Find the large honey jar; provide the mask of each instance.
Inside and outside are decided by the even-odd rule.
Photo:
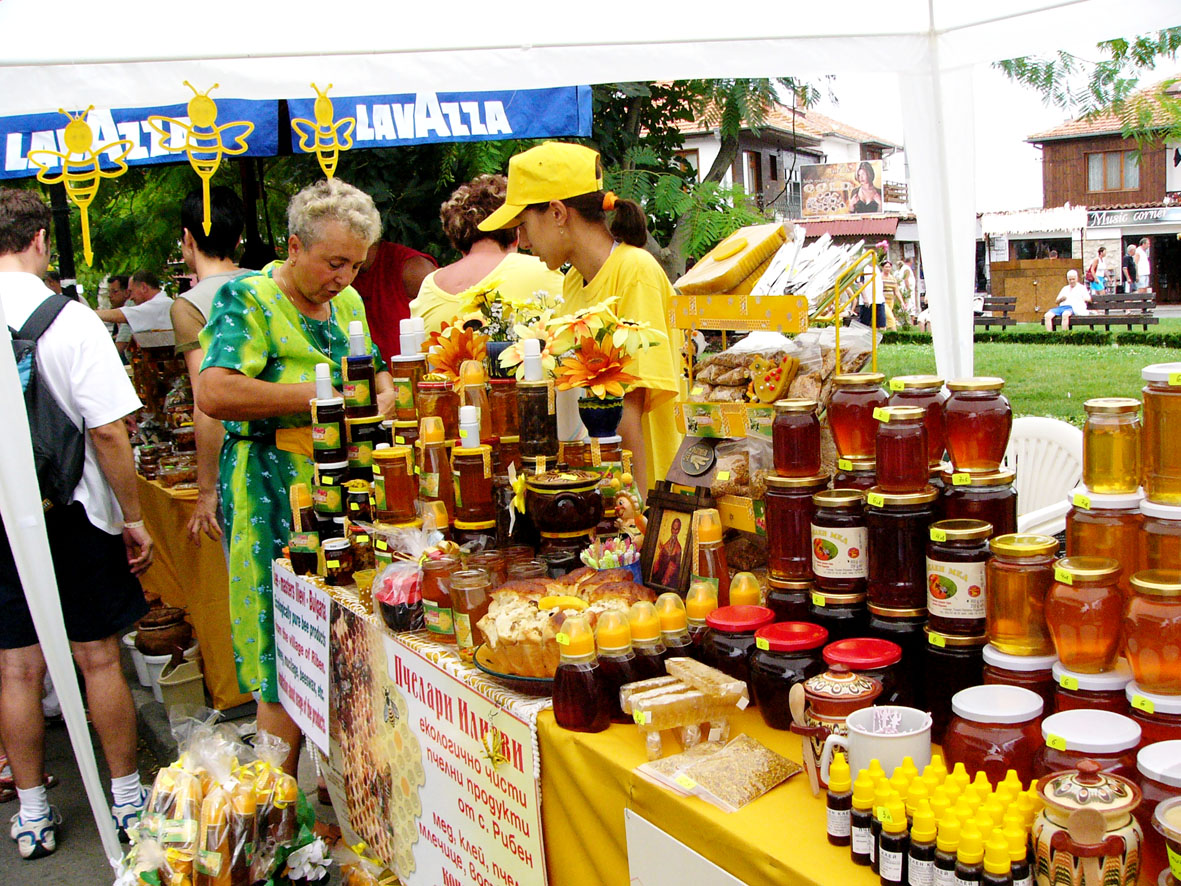
[[[891,392],[889,406],[910,406],[924,409],[928,449],[928,461],[931,466],[940,464],[945,450],[945,434],[943,414],[943,406],[949,396],[943,389],[943,378],[931,375],[915,375],[911,376],[898,376],[891,379],[889,385]]]
[[[1176,444],[1181,438],[1181,363],[1163,363],[1147,366],[1142,370],[1144,407],[1142,438],[1142,460],[1145,491],[1149,501],[1172,505],[1181,505],[1181,447]]]
[[[944,406],[944,416],[947,451],[956,472],[984,473],[998,470],[1007,447],[1012,423],[1012,411],[1008,401],[1001,392],[1004,385],[1004,379],[992,377],[975,377],[952,380],[947,383],[950,395]]]
[[[994,472],[971,474],[964,472],[941,471],[942,487],[939,507],[942,519],[971,519],[984,521],[993,526],[993,536],[1015,533],[1017,529],[1017,492],[1013,484],[1015,472],[1005,467]]]
[[[1045,600],[1054,580],[1053,564],[1058,550],[1058,541],[1048,536],[1022,534],[1008,534],[992,538],[989,547],[994,556],[986,565],[987,592],[986,597],[986,630],[989,642],[999,650],[1010,655],[1046,655],[1054,651],[1044,612]]]
[[[775,417],[772,425],[773,461],[777,475],[789,477],[805,477],[817,475],[821,469],[820,425],[816,414],[818,402],[808,399],[784,399],[774,402]]]
[[[1083,483],[1092,492],[1102,494],[1120,494],[1135,493],[1141,484],[1140,402],[1130,398],[1107,397],[1088,400],[1084,403],[1086,418],[1083,431]]]
[[[812,579],[812,541],[811,526],[815,508],[812,495],[828,486],[828,477],[825,473],[801,478],[770,475],[766,477],[765,514],[768,548],[768,570],[772,578],[789,581],[806,581]]]
[[[1181,570],[1146,570],[1136,573],[1131,580],[1132,593],[1125,606],[1122,626],[1126,656],[1136,682],[1141,689],[1150,693],[1181,696]]]
[[[1125,601],[1129,595],[1131,576],[1141,568],[1144,519],[1140,510],[1143,497],[1141,492],[1106,495],[1098,494],[1079,486],[1070,496],[1071,507],[1066,516],[1066,553],[1068,557],[1079,556],[1106,557],[1116,560],[1121,566],[1120,588]]]
[[[1096,673],[1111,670],[1114,666],[1120,650],[1120,617],[1123,608],[1122,597],[1117,584],[1120,572],[1120,565],[1110,558],[1088,557],[1068,557],[1056,561],[1054,568],[1054,582],[1046,598],[1045,615],[1060,663],[1067,669],[1083,673]]]
[[[926,549],[929,524],[934,521],[937,490],[928,486],[924,491],[899,494],[882,492],[876,487],[866,494],[867,505],[865,510],[869,553],[866,589],[870,605],[890,609],[921,609],[926,607]]]
[[[875,457],[875,439],[877,422],[874,417],[874,410],[888,405],[888,396],[882,386],[885,376],[881,373],[844,373],[834,375],[832,379],[833,389],[827,415],[836,448],[841,458],[854,459],[871,459]]]
[[[1164,505],[1144,500],[1140,508],[1144,518],[1142,541],[1142,567],[1149,569],[1165,569],[1181,567],[1181,506]]]
[[[883,492],[906,493],[920,491],[927,486],[929,467],[927,459],[927,434],[924,409],[906,406],[877,408],[874,414],[878,421],[875,442],[877,482]]]

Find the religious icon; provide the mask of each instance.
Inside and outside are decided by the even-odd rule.
[[[131,140],[123,139],[94,147],[94,132],[85,120],[93,105],[73,117],[63,109],[58,110],[70,120],[64,129],[63,140],[67,153],[44,149],[30,150],[27,160],[38,168],[37,180],[45,184],[63,183],[69,200],[80,208],[84,258],[89,267],[94,263],[90,238],[88,208],[95,196],[102,178],[116,178],[128,170],[125,159],[134,146]],[[105,152],[113,152],[121,147],[121,153],[107,158],[118,167],[114,170],[104,170],[100,164],[100,155]],[[61,173],[51,174],[50,170],[61,164]]]
[[[219,167],[224,155],[240,155],[248,149],[245,139],[254,129],[254,123],[249,121],[234,121],[217,126],[217,105],[208,93],[219,86],[218,82],[201,94],[188,80],[183,83],[195,93],[188,103],[189,121],[157,115],[148,117],[148,125],[162,137],[162,145],[167,151],[188,153],[190,163],[202,181],[204,204],[203,227],[205,234],[209,234],[211,226],[209,203],[210,182]],[[165,126],[179,128],[185,135],[184,143],[179,147],[171,146],[171,133]]]
[[[326,92],[332,88],[331,82],[322,92],[313,81],[311,85],[317,95],[313,108],[315,121],[302,118],[291,119],[291,127],[300,136],[299,145],[301,151],[316,154],[319,163],[327,178],[333,178],[339,158],[339,152],[353,147],[352,133],[355,126],[355,118],[343,118],[334,121],[334,107]]]

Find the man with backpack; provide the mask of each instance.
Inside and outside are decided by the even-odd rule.
[[[0,189],[0,301],[12,337],[26,399],[51,552],[66,629],[75,661],[84,677],[89,712],[112,776],[113,814],[121,831],[138,819],[147,798],[136,768],[136,714],[120,661],[120,633],[148,611],[137,576],[150,566],[153,547],[141,517],[132,452],[123,418],[141,406],[103,322],[87,306],[67,300],[62,305],[41,280],[50,258],[50,208],[31,190]],[[10,831],[22,859],[38,858],[55,851],[59,815],[48,803],[43,781],[44,729],[41,700],[45,664],[6,536],[0,551],[0,733],[10,761],[20,803]]]

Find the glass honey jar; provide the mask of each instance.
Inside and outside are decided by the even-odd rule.
[[[1181,506],[1170,506],[1145,500],[1141,505],[1140,511],[1144,517],[1142,541],[1142,556],[1141,565],[1148,569],[1164,569],[1181,567]]]
[[[1136,573],[1131,580],[1132,596],[1126,601],[1122,626],[1126,656],[1138,687],[1150,693],[1181,696],[1181,569],[1168,570],[1147,570]]]
[[[859,490],[833,489],[815,493],[812,497],[815,510],[811,520],[811,564],[817,588],[825,593],[842,594],[864,594],[867,574],[867,533],[864,512],[864,496]]]
[[[928,463],[933,466],[940,464],[945,450],[945,437],[943,408],[948,396],[943,389],[943,380],[940,376],[926,375],[896,376],[890,380],[889,386],[891,393],[889,399],[889,406],[910,406],[924,409],[928,451]]]
[[[875,458],[876,421],[874,417],[874,410],[888,405],[888,395],[881,386],[885,376],[881,373],[871,372],[867,373],[839,373],[832,377],[833,390],[827,413],[828,420],[838,454],[843,458],[853,458],[866,459]]]
[[[393,355],[387,362],[388,369],[392,379],[396,411],[394,417],[396,421],[414,422],[417,427],[417,411],[415,399],[415,392],[426,370],[426,358],[424,354]]]
[[[451,463],[454,487],[455,515],[457,520],[480,523],[497,519],[493,495],[492,449],[488,444],[468,448],[456,447],[453,451]]]
[[[768,576],[764,605],[775,613],[775,622],[809,621],[810,597],[815,588],[813,582],[779,580]]]
[[[766,477],[767,488],[764,499],[766,528],[768,547],[768,573],[777,580],[804,581],[813,579],[811,526],[815,507],[812,495],[828,486],[828,475],[819,474],[811,477],[793,478],[770,475]]]
[[[1012,411],[1008,401],[1001,392],[1004,385],[1004,379],[992,377],[975,377],[948,381],[947,386],[951,394],[944,405],[944,417],[947,451],[956,472],[985,473],[998,470],[1007,447],[1012,425]]]
[[[1100,495],[1079,486],[1070,495],[1071,507],[1066,516],[1066,555],[1070,557],[1079,556],[1106,557],[1117,561],[1122,568],[1119,585],[1124,601],[1129,598],[1131,577],[1141,566],[1143,559],[1141,550],[1144,519],[1140,511],[1143,495],[1138,491],[1126,494]]]
[[[986,626],[986,564],[990,556],[988,540],[992,533],[991,525],[981,520],[941,520],[930,525],[926,559],[926,600],[931,630],[948,635],[971,636],[984,635]]]
[[[833,479],[833,489],[852,489],[864,492],[877,485],[876,472],[876,459],[872,457],[867,459],[855,459],[839,458],[837,464],[837,471]]]
[[[908,406],[886,407],[875,409],[874,415],[878,422],[875,440],[875,457],[878,485],[883,492],[904,493],[920,491],[926,487],[929,474],[927,436],[924,410]]]
[[[1002,652],[1012,655],[1045,655],[1055,652],[1044,612],[1046,597],[1054,581],[1054,563],[1059,547],[1057,540],[1046,535],[1007,534],[992,538],[989,545],[993,557],[986,563],[986,632],[990,643]]]
[[[443,421],[443,438],[447,441],[459,440],[459,421],[458,412],[460,404],[459,394],[453,389],[452,383],[445,378],[426,376],[419,382],[416,391],[416,405],[420,424],[422,419],[431,416],[438,416]]]
[[[1142,734],[1142,746],[1163,741],[1181,740],[1181,695],[1167,695],[1150,693],[1140,688],[1134,680],[1125,685],[1125,695],[1129,708],[1127,714],[1141,726]]]
[[[411,446],[381,447],[374,452],[373,474],[374,478],[374,515],[378,521],[396,523],[412,520],[416,518],[415,500],[417,496],[417,485],[413,471],[413,459]]]
[[[1045,617],[1060,663],[1069,670],[1084,673],[1095,673],[1112,670],[1120,650],[1120,618],[1123,607],[1118,584],[1120,565],[1114,559],[1095,557],[1066,557],[1054,563],[1054,579],[1045,601]]]
[[[817,401],[809,399],[784,399],[774,402],[775,417],[772,424],[773,464],[777,474],[788,477],[805,477],[817,475],[821,469],[820,423],[816,413]]]
[[[489,379],[488,401],[491,418],[491,432],[498,439],[506,436],[519,437],[519,427],[517,381],[515,378],[498,378],[494,377]]]
[[[1162,363],[1148,366],[1142,370],[1142,378],[1146,383],[1142,390],[1144,407],[1141,458],[1146,496],[1151,502],[1172,505],[1181,505],[1181,448],[1176,444],[1181,437],[1181,363]]]
[[[1083,483],[1091,492],[1105,495],[1136,493],[1141,482],[1140,402],[1131,398],[1110,397],[1089,399],[1084,404],[1086,419],[1083,430]]]
[[[1087,674],[1069,671],[1056,661],[1051,668],[1055,683],[1054,712],[1081,709],[1103,710],[1121,714],[1128,714],[1130,710],[1125,690],[1131,681],[1131,671],[1124,662],[1119,662],[1113,670],[1095,674]]]
[[[965,472],[941,471],[942,485],[940,507],[941,519],[970,519],[981,520],[992,525],[994,536],[1017,532],[1017,492],[1014,486],[1015,472],[1005,467],[993,472],[970,474]]]
[[[888,609],[905,610],[926,608],[926,548],[929,524],[934,522],[937,491],[928,485],[923,491],[910,493],[885,493],[878,486],[866,493],[866,517],[868,556],[866,592],[869,604]]]

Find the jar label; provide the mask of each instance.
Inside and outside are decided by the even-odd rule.
[[[904,381],[900,378],[891,378],[889,385],[890,391],[902,391],[905,387]]]
[[[379,537],[375,543],[376,548],[380,551],[388,551],[388,544],[385,539]]]
[[[926,561],[927,573],[927,604],[929,612],[940,617],[956,619],[984,619],[986,615],[985,596],[984,592],[986,569],[985,563],[952,563],[935,560],[928,557]]]
[[[1033,882],[1032,874],[1017,878],[1014,878],[1013,882],[1013,886],[1032,886]]]
[[[372,400],[370,384],[368,379],[347,380],[343,385],[343,397],[346,407],[367,407],[372,405]]]
[[[369,535],[362,534],[354,536],[353,540],[355,544],[360,544],[364,545],[368,544],[370,540]]]
[[[1056,566],[1054,572],[1055,581],[1067,585],[1073,585],[1073,577],[1071,573],[1065,569],[1059,566]]]
[[[339,569],[341,564],[339,560],[328,560],[325,564],[327,568],[332,569]]]
[[[1064,752],[1067,751],[1067,745],[1065,740],[1063,737],[1051,734],[1047,734],[1045,738],[1045,744],[1050,748]]]
[[[851,837],[851,829],[850,810],[846,809],[841,810],[829,808],[827,810],[827,833],[834,837]]]
[[[1181,853],[1178,852],[1167,846],[1167,853],[1171,872],[1175,878],[1181,878]]]
[[[956,879],[954,869],[944,869],[936,867],[934,871],[934,886],[955,886]]]
[[[1064,689],[1068,691],[1077,691],[1079,688],[1079,684],[1076,677],[1065,675],[1061,675],[1059,678],[1059,685]]]
[[[439,493],[440,474],[436,472],[422,472],[420,476],[420,498],[428,500],[438,499]]]
[[[319,537],[317,532],[306,532],[304,533],[294,533],[289,536],[288,549],[294,553],[316,553],[319,549]]]
[[[873,418],[879,422],[888,423],[890,420],[891,413],[886,408],[880,407],[875,407],[872,414]]]
[[[372,441],[362,441],[358,442],[349,443],[347,449],[347,456],[350,467],[355,468],[362,468],[371,466],[373,463],[373,457],[374,445]]]
[[[769,643],[767,639],[763,637],[756,637],[755,642],[756,648],[762,651],[769,651]]]
[[[1168,384],[1171,386],[1176,386],[1181,385],[1181,373],[1170,373],[1168,376]],[[1181,875],[1174,868],[1174,873],[1181,877]]]
[[[313,496],[314,510],[321,513],[338,514],[343,513],[343,490],[338,486],[324,486],[318,485],[314,487]]]
[[[883,495],[879,493],[868,493],[866,497],[868,504],[875,507],[884,507],[885,503],[885,500]]]
[[[908,886],[932,886],[934,879],[934,864],[932,860],[916,859],[912,854],[908,860]]]
[[[463,504],[460,474],[458,471],[453,470],[452,475],[454,490],[454,504],[457,509],[463,509]]]
[[[942,648],[946,646],[946,640],[942,635],[932,632],[928,632],[928,642],[930,645]]]
[[[413,393],[413,383],[411,378],[393,378],[393,389],[395,404],[395,408],[400,411],[413,409],[415,405]]]
[[[1155,714],[1155,706],[1153,701],[1138,693],[1133,695],[1131,706],[1146,713],[1151,714]]]
[[[385,481],[383,476],[376,476],[373,483],[374,493],[374,507],[379,510],[383,511],[388,510]]]
[[[323,424],[314,424],[312,430],[313,450],[335,450],[341,448],[342,442],[341,424],[337,422]]]
[[[812,567],[815,574],[824,578],[838,579],[867,577],[867,531],[865,527],[836,528],[819,526],[811,524],[812,544]]]
[[[561,646],[568,645],[570,641],[568,635],[563,632],[558,632],[555,636],[555,642]]]
[[[556,414],[556,402],[555,385],[552,379],[547,380],[547,408],[548,414],[552,416]]]
[[[452,609],[426,600],[422,601],[425,626],[430,633],[449,635],[454,634],[455,630]]]
[[[851,852],[856,855],[866,856],[870,854],[870,848],[872,841],[872,834],[869,828],[855,827],[851,827]]]
[[[1072,500],[1073,506],[1086,510],[1090,510],[1092,506],[1092,502],[1090,497],[1083,493],[1074,493]]]
[[[843,471],[853,471],[853,464],[851,460],[845,459],[838,459],[838,468]]]
[[[966,486],[971,484],[971,474],[962,472],[952,474],[952,479],[953,486]]]
[[[890,851],[882,849],[879,854],[879,872],[881,882],[902,883],[903,853]]]
[[[470,649],[474,648],[473,634],[469,614],[465,613],[454,613],[454,623],[457,646],[462,649]]]

